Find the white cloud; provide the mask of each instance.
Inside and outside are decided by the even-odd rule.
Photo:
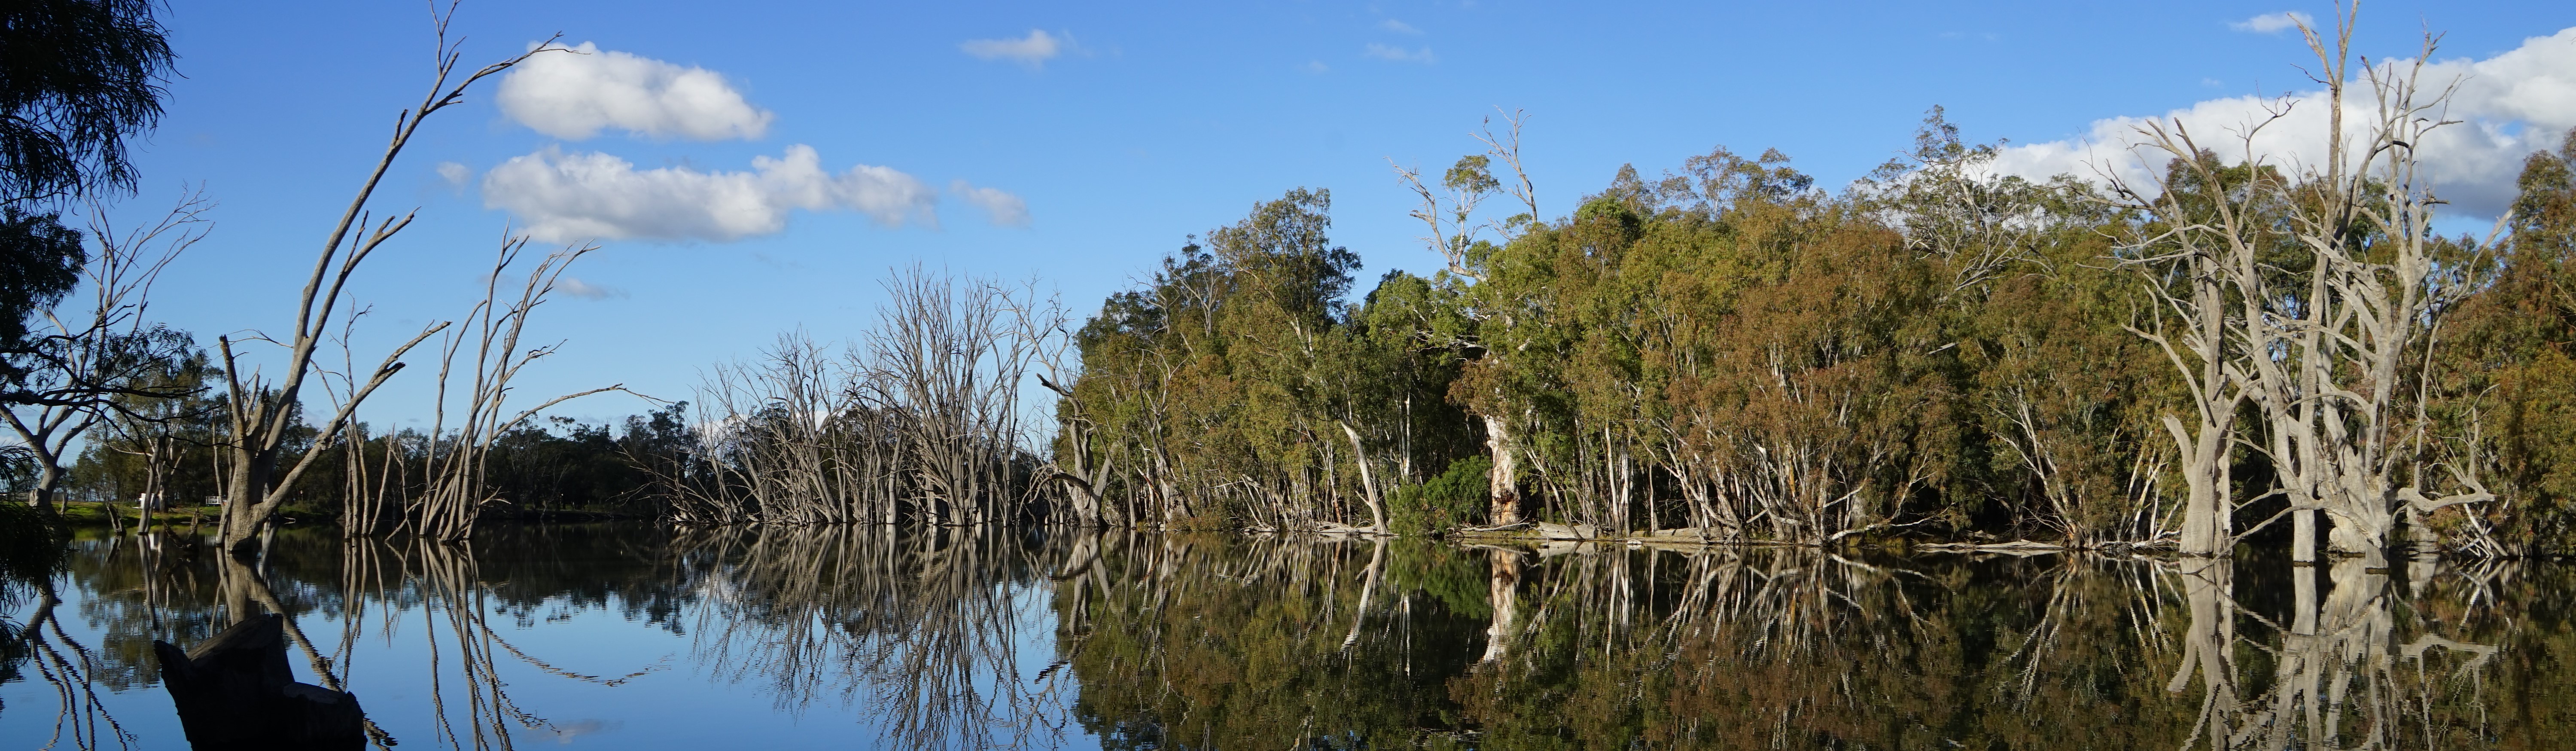
[[[1370,42],[1365,48],[1363,54],[1368,57],[1400,62],[1417,62],[1427,64],[1433,64],[1438,61],[1432,51],[1427,47],[1414,51],[1399,47]]]
[[[546,135],[569,140],[585,140],[608,128],[655,138],[679,137],[696,140],[753,139],[763,136],[774,114],[751,105],[722,75],[702,68],[682,66],[621,52],[598,50],[592,42],[568,50],[536,55],[513,67],[502,82],[496,98],[503,112],[514,120]]]
[[[1022,198],[996,188],[974,186],[963,180],[951,182],[950,191],[965,201],[984,210],[993,225],[1008,227],[1027,227],[1031,223],[1027,202]]]
[[[2287,11],[2259,15],[2240,21],[2228,24],[2232,30],[2243,32],[2268,34],[2294,28],[2303,23],[2312,23],[2312,17],[2304,12]]]
[[[436,173],[451,187],[461,188],[471,176],[471,169],[462,163],[451,161],[442,161],[435,166]]]
[[[1412,35],[1420,35],[1422,31],[1400,20],[1390,18],[1383,21],[1379,24],[1382,29],[1397,33]]]
[[[622,289],[601,285],[595,285],[573,277],[563,277],[556,282],[555,291],[567,295],[585,300],[598,301],[613,298],[624,298],[629,295]]]
[[[1302,67],[1306,71],[1313,74],[1322,74],[1330,72],[1331,67],[1319,60],[1311,60]]]
[[[2522,160],[2533,151],[2556,146],[2576,121],[2576,27],[2548,36],[2527,39],[2520,47],[2483,60],[2453,59],[2428,64],[2420,84],[2432,92],[2459,81],[2445,117],[2462,122],[2437,129],[2416,145],[2426,176],[2456,213],[2493,218],[2511,202]],[[1997,159],[1997,170],[2037,178],[2069,173],[2093,179],[2106,170],[2134,185],[2152,185],[2150,178],[2170,156],[2149,148],[2132,148],[2144,140],[2137,130],[2153,120],[2182,123],[2201,146],[2234,163],[2251,155],[2293,169],[2324,163],[2329,104],[2322,90],[2288,95],[2289,114],[2258,131],[2249,143],[2242,134],[2285,101],[2247,96],[2208,100],[2152,118],[2128,116],[2096,120],[2080,138],[2006,147]],[[2374,119],[2377,105],[2358,84],[2344,106],[2348,128]],[[2413,61],[2399,60],[2389,63],[2403,69]]]
[[[966,41],[959,45],[962,51],[977,58],[987,60],[1011,60],[1033,68],[1042,67],[1045,61],[1055,58],[1073,46],[1070,35],[1052,35],[1042,30],[1032,29],[1026,37],[1017,39],[979,39]]]
[[[788,147],[782,157],[756,157],[749,172],[701,171],[681,166],[639,170],[623,159],[600,153],[566,154],[555,148],[508,160],[485,174],[482,189],[487,207],[505,209],[518,218],[531,236],[546,242],[624,238],[726,241],[784,230],[790,211],[855,210],[888,227],[914,222],[936,227],[936,191],[918,179],[888,167],[859,165],[837,175],[824,171],[814,148],[801,144]]]

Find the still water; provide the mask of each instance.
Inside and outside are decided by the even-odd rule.
[[[66,572],[48,582],[13,582],[0,597],[0,748],[185,748],[185,739],[150,654],[155,637],[193,646],[245,611],[290,614],[297,679],[352,691],[366,707],[378,745],[408,748],[1362,748],[2450,748],[2576,748],[2576,633],[2568,617],[2576,566],[2410,561],[2395,569],[2079,556],[1836,556],[1808,550],[1464,547],[1427,541],[845,527],[673,531],[643,524],[490,527],[465,548],[389,539],[346,543],[326,530],[284,530],[258,565],[236,565],[178,536],[82,539]]]

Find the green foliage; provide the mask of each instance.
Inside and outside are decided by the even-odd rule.
[[[1492,469],[1491,459],[1483,455],[1472,455],[1456,461],[1440,474],[1423,483],[1404,485],[1388,496],[1389,525],[1394,532],[1407,535],[1435,534],[1460,525],[1472,523],[1484,515],[1489,497],[1488,477]]]
[[[2474,448],[2500,473],[2502,502],[2480,510],[2447,509],[2433,522],[2437,529],[2456,532],[2470,512],[2499,533],[2512,548],[2529,553],[2576,553],[2576,130],[2571,130],[2559,150],[2530,155],[2521,174],[2508,245],[2499,249],[2493,283],[2459,306],[2454,333],[2442,352],[2448,374],[2442,407],[2448,435],[2479,438]]]
[[[79,273],[87,258],[81,232],[60,225],[58,214],[22,212],[16,205],[0,209],[0,401],[21,392],[29,368],[38,366],[28,358],[35,353],[34,343],[28,341],[29,319],[54,306],[79,280]]]
[[[0,7],[0,202],[50,199],[101,188],[131,189],[136,176],[125,152],[124,138],[151,130],[162,113],[160,80],[171,73],[174,58],[151,0],[19,0]]]
[[[1464,321],[1441,284],[1405,274],[1389,274],[1356,312],[1345,301],[1359,259],[1328,240],[1330,194],[1300,189],[1255,207],[1251,215],[1169,255],[1145,286],[1113,295],[1078,335],[1084,374],[1058,412],[1066,422],[1097,432],[1090,460],[1123,469],[1103,490],[1121,518],[1164,524],[1215,518],[1243,525],[1286,529],[1316,522],[1372,523],[1365,508],[1368,477],[1391,489],[1472,450],[1457,411],[1439,398],[1459,364]]]

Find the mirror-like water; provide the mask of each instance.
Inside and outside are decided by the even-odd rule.
[[[1847,557],[1806,550],[1462,547],[1427,541],[829,527],[671,531],[645,525],[491,527],[469,549],[399,540],[348,543],[322,530],[285,530],[262,563],[242,566],[174,536],[81,540],[65,573],[48,582],[13,582],[1,603],[0,747],[181,748],[187,744],[148,647],[155,637],[191,646],[242,613],[287,612],[297,679],[356,693],[381,744],[412,748],[512,748],[562,744],[628,748],[1064,747],[1069,748],[2557,748],[2576,735],[2576,632],[2566,615],[2576,567],[2415,561],[2392,571],[2273,562],[2040,557]]]

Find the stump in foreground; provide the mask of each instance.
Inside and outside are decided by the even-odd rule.
[[[364,749],[364,715],[354,695],[294,681],[288,665],[282,617],[270,614],[242,620],[188,651],[158,640],[153,643],[164,685],[171,695],[191,746],[199,751],[228,751],[232,749]]]

